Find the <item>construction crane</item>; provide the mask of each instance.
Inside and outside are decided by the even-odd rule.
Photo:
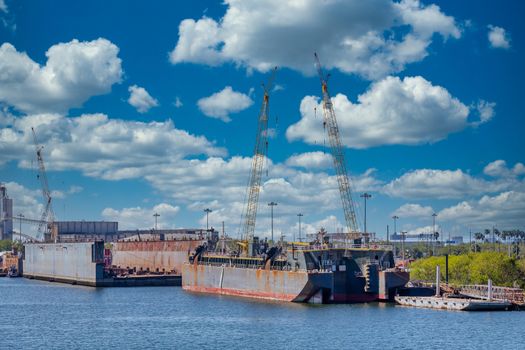
[[[272,70],[269,80],[266,85],[262,84],[264,93],[262,104],[258,118],[258,123],[254,153],[250,175],[247,190],[247,199],[244,214],[244,221],[242,233],[242,238],[249,241],[253,239],[254,233],[260,188],[263,166],[267,154],[268,144],[268,124],[269,102],[269,93],[272,87],[277,67]]]
[[[33,135],[39,168],[39,172],[37,176],[39,179],[41,184],[45,207],[38,224],[38,232],[42,234],[42,228],[46,225],[46,229],[45,233],[49,233],[52,231],[54,220],[54,213],[52,207],[52,199],[51,194],[48,183],[44,162],[42,155],[43,146],[39,146],[34,128],[31,128]]]
[[[348,234],[348,239],[356,239],[360,238],[359,230],[357,222],[354,204],[352,197],[352,192],[350,180],[347,173],[344,153],[340,138],[339,130],[333,105],[328,90],[327,81],[329,77],[324,75],[317,53],[314,53],[315,59],[315,64],[321,81],[323,98],[323,115],[324,125],[327,132],[335,170],[339,187]]]

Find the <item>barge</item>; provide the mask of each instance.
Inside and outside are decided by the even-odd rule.
[[[328,244],[318,245],[290,245],[259,250],[258,242],[252,242],[250,251],[258,253],[243,256],[220,254],[208,250],[205,245],[199,247],[190,257],[188,263],[183,264],[182,273],[182,286],[185,291],[219,294],[284,301],[314,303],[353,303],[377,301],[393,301],[397,288],[403,287],[409,280],[408,272],[395,268],[392,250],[385,246]]]

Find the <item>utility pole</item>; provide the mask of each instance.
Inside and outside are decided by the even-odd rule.
[[[161,214],[156,213],[153,215],[155,219],[155,231],[157,231],[157,220],[160,215]]]
[[[271,201],[273,202],[268,203],[268,207],[269,205],[271,209],[271,239],[273,245],[274,239],[274,229],[273,218],[273,214],[274,206],[277,206],[278,204],[278,203]]]
[[[364,231],[366,237],[367,231],[367,199],[371,198],[372,196],[369,194],[365,192],[365,193],[359,196],[362,198],[364,198]]]
[[[208,218],[210,212],[211,214],[212,210],[208,208],[207,208],[205,209],[204,210],[205,214],[206,213],[207,232],[209,229],[209,220],[208,222],[209,216]]]
[[[435,237],[436,232],[435,227],[435,219],[437,216],[437,214],[435,213],[432,214],[433,220],[433,224],[432,241],[432,252],[434,256],[435,254],[435,241],[436,235]]]
[[[304,216],[302,213],[301,213],[297,214],[297,215],[299,219],[299,241],[302,242],[301,231],[301,217]]]

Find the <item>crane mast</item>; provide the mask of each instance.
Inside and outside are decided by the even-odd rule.
[[[43,197],[44,198],[45,208],[41,216],[38,227],[38,232],[42,232],[42,229],[47,222],[47,225],[45,233],[48,233],[52,230],[54,221],[54,213],[52,207],[52,202],[51,191],[50,193],[47,177],[43,158],[42,154],[43,146],[39,146],[34,128],[31,128],[33,135],[37,157],[38,164],[39,168],[39,172],[37,176],[39,179],[41,184]]]
[[[319,59],[315,52],[315,60],[317,71],[321,80],[323,99],[323,118],[325,127],[327,132],[335,170],[339,187],[348,234],[348,239],[356,239],[360,238],[359,232],[352,195],[351,185],[346,168],[344,153],[340,138],[339,130],[333,105],[328,90],[327,82],[328,78],[323,73]]]
[[[263,86],[264,93],[261,108],[258,117],[258,123],[254,153],[250,175],[247,190],[248,193],[244,215],[244,221],[242,233],[242,238],[249,241],[253,238],[254,233],[260,188],[263,166],[267,154],[268,142],[268,122],[269,100],[269,92],[271,89],[277,68],[276,66],[272,72],[267,84]]]

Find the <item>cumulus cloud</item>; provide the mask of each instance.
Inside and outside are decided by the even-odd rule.
[[[419,61],[428,55],[428,49],[436,33],[443,38],[459,38],[461,33],[453,17],[446,16],[437,5],[423,5],[417,0],[406,0],[399,2],[388,0],[361,1],[357,0],[316,1],[312,0],[296,2],[273,0],[247,2],[238,0],[226,0],[227,9],[225,14],[219,21],[206,17],[197,20],[185,19],[179,25],[179,40],[170,55],[171,63],[191,62],[216,66],[229,61],[245,67],[249,70],[255,69],[264,73],[275,66],[288,67],[310,75],[315,72],[312,63],[314,50],[318,52],[323,60],[323,65],[329,69],[336,68],[345,73],[355,73],[368,78],[377,78],[403,69],[407,64]]]
[[[494,196],[485,195],[480,200],[465,201],[461,202],[456,205],[444,209],[438,213],[441,220],[446,220],[455,222],[473,227],[485,227],[495,225],[500,229],[509,229],[523,226],[523,219],[525,211],[525,192],[515,191],[506,191]]]
[[[128,102],[129,104],[136,108],[139,113],[144,113],[148,112],[151,108],[159,105],[157,100],[151,96],[144,88],[136,85],[133,85],[128,88],[130,95]]]
[[[76,39],[69,42],[53,45],[46,53],[47,61],[44,67],[35,62],[25,53],[19,52],[9,43],[5,43],[0,46],[0,101],[16,108],[21,111],[31,113],[54,112],[63,113],[73,107],[78,107],[92,96],[104,94],[110,91],[113,84],[120,82],[122,74],[121,59],[117,57],[119,48],[108,40],[101,38],[96,40],[80,42]]]
[[[172,104],[177,108],[179,108],[183,106],[183,104],[180,98],[177,96],[174,103]]]
[[[153,215],[156,213],[161,215],[157,217],[157,229],[173,228],[177,228],[176,217],[180,209],[178,206],[173,206],[167,203],[160,203],[151,208],[134,207],[118,209],[106,208],[102,211],[102,216],[105,220],[118,221],[119,223],[119,229],[150,229],[154,228],[155,222]]]
[[[403,205],[394,211],[391,215],[393,216],[395,215],[401,218],[426,217],[431,216],[434,211],[431,206],[422,206],[419,204],[414,204],[408,203]]]
[[[391,196],[406,198],[435,198],[439,199],[454,198],[461,198],[467,196],[475,196],[488,193],[494,193],[511,190],[524,190],[525,182],[518,177],[525,173],[525,168],[522,163],[518,163],[511,169],[507,168],[505,162],[500,159],[487,165],[484,170],[485,174],[497,178],[490,181],[480,177],[474,177],[460,169],[452,170],[419,169],[410,171],[391,181],[383,187],[383,192]]]
[[[42,193],[40,189],[30,189],[16,182],[7,182],[5,184],[8,196],[13,199],[13,214],[16,216],[21,213],[28,218],[39,219],[44,209],[42,202]]]
[[[345,146],[353,148],[365,148],[377,146],[398,144],[407,145],[413,145],[436,142],[445,138],[450,134],[462,130],[468,126],[469,108],[442,87],[433,85],[422,77],[406,77],[402,80],[397,77],[388,77],[371,85],[368,91],[358,96],[358,103],[352,103],[344,94],[337,94],[332,100],[340,131],[342,142]],[[301,120],[287,128],[286,135],[289,141],[302,140],[311,144],[320,144],[325,138],[324,134],[322,116],[314,111],[322,111],[322,102],[316,96],[305,96],[300,105]]]
[[[87,114],[76,117],[66,117],[56,114],[40,114],[17,118],[11,126],[0,129],[0,164],[13,160],[20,160],[20,166],[29,168],[34,151],[31,131],[31,127],[35,128],[39,143],[45,145],[44,154],[47,169],[56,170],[79,170],[88,176],[112,180],[135,178],[153,171],[161,164],[176,166],[178,161],[192,155],[224,156],[227,152],[223,149],[215,147],[214,143],[201,136],[192,135],[185,131],[175,128],[172,121],[146,123],[128,120],[110,119],[105,114]]]
[[[508,168],[506,161],[502,160],[497,160],[488,164],[483,170],[484,174],[488,175],[492,177],[515,177],[520,176],[525,174],[525,168],[524,164],[519,162],[515,164],[513,168]]]
[[[8,8],[5,2],[5,0],[0,0],[0,11],[2,11],[6,13],[8,13]]]
[[[488,34],[488,38],[490,45],[492,48],[496,48],[509,49],[510,47],[510,39],[509,35],[505,30],[505,29],[497,26],[489,25],[488,26],[489,31]]]
[[[288,158],[285,163],[289,166],[307,168],[307,169],[314,168],[327,168],[331,167],[333,163],[331,154],[326,153],[317,151],[315,152],[308,152],[299,154],[295,154]]]
[[[479,121],[473,122],[474,127],[475,126],[485,123],[492,119],[495,113],[494,110],[496,103],[483,100],[479,100],[475,107],[478,113],[479,117]]]
[[[225,122],[230,122],[231,120],[228,114],[236,113],[248,108],[253,104],[253,100],[247,95],[233,90],[231,86],[227,86],[222,90],[215,93],[210,96],[199,99],[197,103],[198,107],[206,116],[219,119]]]

